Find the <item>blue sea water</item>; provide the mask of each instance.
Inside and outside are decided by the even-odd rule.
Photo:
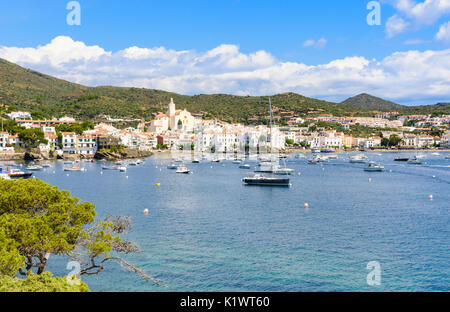
[[[97,276],[82,277],[92,291],[378,291],[450,291],[450,237],[449,233],[450,183],[450,161],[445,159],[445,153],[438,156],[427,153],[422,166],[394,162],[395,153],[368,153],[370,159],[385,165],[387,172],[371,173],[363,171],[364,164],[349,164],[347,154],[339,154],[340,159],[317,165],[308,165],[305,159],[288,159],[287,165],[302,174],[291,177],[292,188],[249,187],[242,185],[241,180],[248,172],[229,162],[215,163],[204,161],[200,164],[187,164],[194,174],[181,176],[165,168],[170,160],[159,154],[148,159],[140,166],[128,168],[128,172],[106,171],[101,174],[101,163],[83,164],[88,171],[82,173],[62,171],[63,163],[57,163],[34,175],[39,178],[96,205],[99,216],[126,215],[132,218],[133,228],[128,237],[138,243],[143,252],[124,257],[163,281],[167,287],[162,287],[140,280],[138,276],[125,270],[119,264],[110,264],[106,270]],[[381,267],[381,286],[367,285],[367,263],[378,260]],[[52,257],[48,269],[62,277],[71,271],[66,269],[67,259]],[[149,215],[143,215],[143,209],[149,209]]]

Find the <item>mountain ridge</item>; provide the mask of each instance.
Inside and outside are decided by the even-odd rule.
[[[14,106],[20,109],[31,111],[47,117],[68,115],[85,120],[91,120],[102,114],[106,114],[118,118],[132,117],[150,119],[154,113],[161,111],[165,112],[172,97],[180,110],[185,108],[194,113],[205,113],[207,118],[216,118],[230,122],[261,123],[267,122],[268,108],[268,96],[240,96],[225,94],[202,94],[189,96],[161,90],[127,87],[100,86],[96,87],[85,86],[60,79],[29,69],[24,68],[0,58],[0,103]],[[339,116],[345,116],[357,114],[367,114],[374,103],[389,103],[402,112],[409,112],[414,113],[441,110],[450,110],[450,103],[439,106],[407,107],[365,94],[350,98],[340,104],[307,97],[291,92],[271,96],[275,113],[284,113],[287,118],[291,115],[305,115],[312,111],[318,113],[329,113]]]

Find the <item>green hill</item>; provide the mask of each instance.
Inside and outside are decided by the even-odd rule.
[[[268,109],[268,97],[250,96],[237,96],[222,94],[189,96],[158,90],[138,88],[111,87],[107,86],[97,87],[88,87],[58,79],[32,70],[26,69],[10,62],[0,59],[0,104],[6,104],[35,113],[39,113],[47,117],[68,115],[85,120],[91,120],[104,113],[113,117],[126,117],[150,119],[152,114],[159,111],[165,112],[172,97],[180,110],[185,108],[194,113],[206,113],[207,118],[217,118],[231,122],[247,122],[258,123],[267,121]],[[272,100],[275,116],[285,116],[305,114],[311,111],[318,113],[331,113],[337,116],[350,115],[356,113],[368,114],[366,110],[374,108],[373,102],[368,95],[364,96],[366,100],[360,104],[356,105],[356,101],[346,101],[340,104],[315,99],[292,93],[285,93],[272,96]],[[439,110],[448,110],[450,105],[439,106]],[[433,111],[437,109],[431,106],[426,109]],[[423,111],[424,107],[418,107],[417,111]],[[414,110],[401,106],[405,110]]]
[[[352,97],[342,102],[342,104],[345,104],[359,110],[369,110],[390,111],[397,111],[405,109],[406,107],[374,96],[367,94],[363,93],[354,97]]]

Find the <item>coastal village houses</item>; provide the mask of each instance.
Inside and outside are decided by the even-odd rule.
[[[382,138],[388,138],[392,135],[398,135],[401,139],[400,147],[406,149],[430,148],[435,146],[450,147],[450,132],[448,131],[449,115],[437,117],[422,115],[401,116],[396,112],[379,113],[374,117],[337,117],[330,114],[323,114],[312,117],[296,117],[292,112],[286,115],[284,126],[273,126],[272,132],[266,125],[254,125],[232,124],[218,120],[202,120],[203,114],[192,114],[187,109],[177,110],[174,100],[170,99],[166,112],[158,112],[150,122],[141,121],[136,128],[117,129],[113,124],[124,120],[107,117],[108,122],[98,123],[94,128],[79,135],[73,132],[63,132],[59,138],[55,126],[81,123],[70,117],[47,120],[33,120],[28,112],[12,112],[8,116],[24,128],[40,128],[48,142],[39,146],[41,150],[54,150],[67,155],[76,155],[93,156],[99,150],[122,146],[130,149],[149,150],[166,147],[173,150],[193,150],[199,152],[217,152],[217,153],[250,151],[259,152],[269,151],[271,147],[279,151],[285,150],[288,142],[297,146],[303,146],[315,149],[340,149],[349,148],[368,149],[381,148]],[[14,152],[14,146],[22,146],[18,135],[2,132],[0,136],[0,149]],[[377,129],[382,135],[369,137],[354,137],[346,131],[357,125]],[[328,130],[322,127],[310,127],[321,121],[331,123],[343,130]],[[442,128],[444,133],[441,137],[431,136],[431,129]]]

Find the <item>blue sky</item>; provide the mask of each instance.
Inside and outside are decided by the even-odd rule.
[[[205,53],[223,45],[232,45],[238,47],[240,53],[247,56],[258,51],[265,51],[279,63],[291,62],[311,66],[321,66],[337,60],[354,57],[380,61],[398,52],[419,51],[447,51],[450,45],[446,28],[438,41],[436,35],[450,18],[447,8],[448,0],[425,0],[431,3],[421,11],[417,5],[426,1],[400,0],[381,0],[381,26],[369,26],[366,21],[368,0],[347,0],[343,1],[325,0],[310,1],[300,0],[285,1],[281,0],[201,0],[181,1],[177,0],[153,1],[131,0],[125,1],[81,0],[81,26],[69,26],[66,22],[66,6],[69,1],[61,0],[36,1],[32,0],[0,2],[0,47],[35,48],[49,44],[55,38],[63,36],[90,46],[99,46],[106,52],[117,53],[133,46],[149,49],[163,47],[167,50],[181,51],[190,50],[200,54]],[[104,81],[89,78],[80,71],[78,75],[59,72],[55,66],[47,66],[43,59],[31,61],[24,56],[22,60],[10,56],[11,61],[49,72],[63,78],[90,85],[105,84],[129,85],[133,81],[146,87],[153,87],[152,83],[130,77],[122,81]],[[417,103],[430,100],[449,100],[448,92],[440,90],[436,95],[426,96],[421,99],[414,99],[403,92],[396,98],[393,90],[380,95],[406,103]],[[347,96],[352,90],[333,93],[313,91],[293,86],[292,91],[302,91],[308,95],[337,100]],[[234,90],[226,85],[224,91],[238,94],[263,92],[262,88],[246,87]],[[175,91],[190,93],[202,92],[209,93],[207,89],[186,87]],[[365,86],[354,91],[370,91],[370,86]],[[409,26],[398,29],[398,20]],[[392,26],[395,31],[393,36],[387,28]],[[445,77],[438,85],[446,85]],[[215,86],[214,91],[220,91],[220,86]],[[286,89],[290,89],[291,83],[286,83]],[[336,88],[323,85],[332,91]],[[11,55],[5,52],[0,57]],[[156,66],[151,61],[147,66]],[[218,71],[215,66],[210,72]],[[161,76],[167,77],[165,70]],[[433,14],[433,10],[441,13]]]

